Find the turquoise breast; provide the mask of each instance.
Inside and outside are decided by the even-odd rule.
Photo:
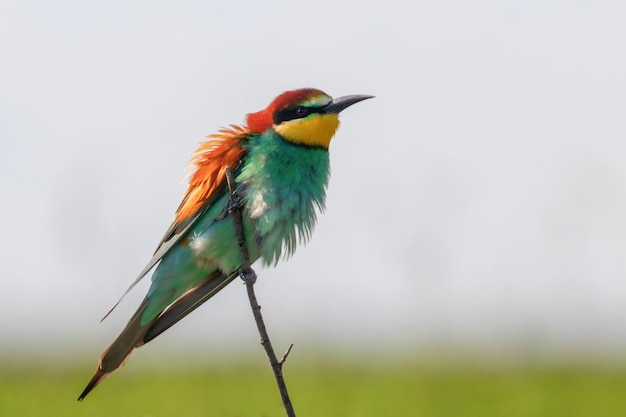
[[[330,174],[328,150],[321,148],[295,145],[283,139],[271,129],[262,135],[252,137],[247,145],[247,161],[236,179],[243,192],[243,205],[244,229],[249,248],[251,259],[262,258],[265,265],[274,264],[282,257],[288,257],[295,251],[297,242],[306,243],[310,237],[316,222],[316,212],[324,210],[326,188]]]

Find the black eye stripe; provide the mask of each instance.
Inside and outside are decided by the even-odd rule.
[[[324,108],[322,107],[314,107],[296,106],[294,107],[278,111],[274,113],[273,118],[274,124],[278,125],[283,122],[300,118],[304,118],[311,114],[318,113]]]

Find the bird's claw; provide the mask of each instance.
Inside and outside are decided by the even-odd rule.
[[[227,215],[231,214],[237,211],[240,211],[242,206],[238,191],[231,191],[229,197],[226,208],[216,217],[216,220],[221,220],[225,219]]]
[[[250,267],[245,268],[241,267],[238,272],[240,277],[244,282],[246,284],[253,284],[256,282],[257,278],[256,272]]]
[[[227,211],[228,213],[232,213],[236,211],[241,209],[241,202],[237,191],[232,191],[229,197],[228,202]]]

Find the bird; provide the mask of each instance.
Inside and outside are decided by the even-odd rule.
[[[281,93],[263,110],[246,115],[246,123],[222,128],[201,143],[190,159],[191,174],[182,200],[170,225],[149,262],[111,310],[104,316],[103,321],[134,286],[153,269],[151,284],[145,297],[120,334],[102,354],[94,375],[78,398],[80,402],[105,378],[124,363],[133,350],[151,341],[221,290],[238,276],[243,260],[242,250],[238,243],[235,220],[229,206],[233,194],[240,205],[241,225],[250,264],[259,259],[264,265],[273,265],[293,254],[297,245],[308,241],[315,226],[317,213],[324,211],[326,190],[330,174],[329,145],[339,126],[339,113],[354,104],[374,97],[369,95],[350,95],[334,98],[318,89],[302,88]],[[235,181],[235,191],[228,190],[228,172]]]

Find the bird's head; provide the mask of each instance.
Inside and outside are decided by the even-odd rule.
[[[247,118],[248,129],[260,134],[271,128],[283,138],[290,142],[307,146],[327,148],[339,125],[338,114],[346,108],[360,101],[374,97],[367,95],[353,95],[341,97],[335,99],[320,90],[309,88],[284,92],[272,101],[268,107],[258,112],[249,114]]]

